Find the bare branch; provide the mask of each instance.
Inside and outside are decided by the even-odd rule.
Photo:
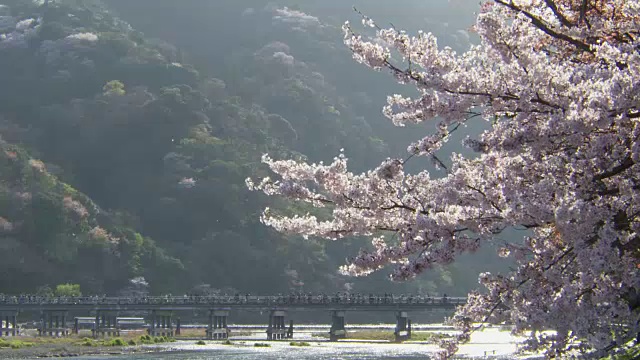
[[[588,0],[583,0],[581,5],[579,22],[580,24],[584,20],[586,24],[589,29],[591,28],[591,24],[589,22],[586,17],[586,13]]]
[[[436,164],[447,172],[449,171],[447,166],[434,154],[431,154],[432,159]]]
[[[608,171],[603,172],[595,176],[594,175],[594,180],[599,181],[619,174],[635,165],[635,162],[629,157],[628,157],[623,160],[621,164],[616,166],[610,170]]]

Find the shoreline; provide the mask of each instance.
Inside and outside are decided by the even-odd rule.
[[[142,332],[131,332],[119,337],[100,339],[93,339],[79,335],[54,338],[24,335],[13,337],[0,337],[0,359],[24,359],[99,356],[124,356],[132,354],[222,350],[229,348],[252,348],[267,347],[282,348],[287,347],[324,348],[328,346],[346,347],[364,345],[389,346],[424,346],[425,354],[437,349],[435,342],[445,336],[442,332],[418,331],[413,333],[412,339],[399,343],[389,340],[388,330],[357,330],[348,332],[348,338],[335,342],[330,342],[319,333],[311,332],[299,335],[292,339],[268,341],[258,333],[241,331],[231,335],[230,340],[205,340],[192,334],[186,334],[175,339],[161,337],[153,338],[147,336]],[[472,347],[485,349],[485,354],[491,354],[489,347],[497,349],[479,338]],[[502,348],[497,355],[494,349],[493,354],[504,357],[509,350]],[[491,337],[503,332],[492,331]],[[11,349],[11,343],[17,345]]]
[[[115,337],[98,340],[78,335],[63,337],[43,337],[23,335],[15,337],[0,337],[0,359],[27,359],[60,357],[99,356],[113,356],[140,353],[171,351],[165,346],[175,340],[162,337],[154,338],[143,336],[137,337],[133,336]]]
[[[16,349],[0,349],[0,358],[10,360],[33,359],[60,358],[70,357],[69,358],[88,356],[116,356],[132,354],[169,352],[174,351],[165,347],[149,348],[142,345],[128,346],[124,346],[118,349],[111,347],[103,347],[89,348],[78,345],[64,345],[62,346],[54,344],[51,346],[40,345],[26,348]]]

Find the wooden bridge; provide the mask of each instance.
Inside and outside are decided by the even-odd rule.
[[[287,339],[293,337],[293,322],[289,321],[288,329],[285,320],[288,310],[323,310],[331,312],[331,321],[330,339],[335,340],[346,337],[344,316],[346,311],[393,311],[396,315],[396,340],[401,341],[411,338],[411,322],[408,317],[408,311],[425,311],[435,309],[452,309],[467,302],[466,298],[454,297],[438,297],[403,295],[338,295],[334,296],[316,295],[260,296],[239,294],[234,296],[221,295],[213,296],[174,296],[106,297],[102,296],[74,297],[7,296],[0,297],[0,336],[11,334],[15,335],[17,326],[16,322],[17,314],[25,312],[40,313],[39,335],[64,336],[70,333],[77,333],[79,319],[87,320],[76,316],[73,329],[67,328],[68,312],[82,312],[95,314],[91,333],[96,337],[120,333],[118,315],[130,312],[147,312],[148,330],[149,335],[173,336],[180,334],[180,319],[173,316],[180,311],[207,310],[209,315],[209,323],[205,333],[207,339],[227,339],[229,334],[228,317],[231,310],[255,310],[269,312],[269,324],[266,331],[268,340]]]

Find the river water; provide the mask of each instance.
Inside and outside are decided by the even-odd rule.
[[[75,359],[90,360],[106,359],[129,360],[184,360],[188,359],[199,360],[209,359],[256,360],[330,360],[364,359],[368,360],[389,359],[403,360],[416,359],[430,359],[429,355],[438,350],[437,346],[431,344],[410,342],[401,344],[382,342],[377,343],[348,340],[337,342],[330,342],[312,336],[312,332],[302,332],[295,333],[295,341],[304,341],[309,342],[310,346],[303,347],[291,346],[288,341],[277,341],[269,342],[270,347],[255,347],[254,343],[266,343],[264,333],[256,333],[250,336],[245,336],[240,339],[232,339],[233,345],[225,345],[219,342],[207,341],[207,345],[198,345],[193,341],[181,341],[160,346],[164,352],[115,356],[105,356],[81,357]],[[459,353],[462,357],[473,358],[514,359],[518,357],[514,354],[519,340],[506,331],[493,328],[474,333],[469,344],[462,345]]]

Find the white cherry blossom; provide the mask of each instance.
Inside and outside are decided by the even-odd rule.
[[[282,232],[335,239],[353,236],[372,236],[372,249],[362,250],[341,271],[353,275],[365,275],[386,266],[393,266],[393,279],[405,280],[488,244],[507,227],[529,228],[529,236],[501,246],[499,254],[518,264],[512,273],[503,274],[481,273],[480,282],[485,290],[469,294],[468,304],[459,308],[453,322],[463,330],[460,341],[467,340],[474,322],[507,322],[515,325],[515,333],[531,335],[525,349],[543,351],[550,357],[567,354],[595,357],[615,352],[638,334],[640,315],[640,180],[639,176],[640,138],[640,5],[638,0],[494,0],[483,3],[474,28],[482,42],[461,55],[438,45],[436,37],[423,31],[414,36],[395,29],[382,29],[365,16],[364,25],[376,29],[374,38],[359,34],[347,23],[344,27],[346,45],[351,49],[355,60],[376,70],[388,69],[399,82],[414,85],[420,97],[390,96],[383,112],[395,125],[437,120],[439,129],[407,148],[411,156],[427,156],[444,166],[436,153],[455,128],[470,121],[489,121],[490,129],[463,143],[478,152],[473,158],[451,153],[452,165],[433,175],[426,171],[406,173],[403,160],[387,159],[377,168],[359,175],[348,170],[346,157],[339,155],[329,165],[263,158],[278,179],[267,178],[256,184],[248,180],[250,188],[324,208],[317,213],[286,216],[273,211],[264,212],[262,222]],[[458,348],[455,343],[445,342],[441,356],[448,357]]]

